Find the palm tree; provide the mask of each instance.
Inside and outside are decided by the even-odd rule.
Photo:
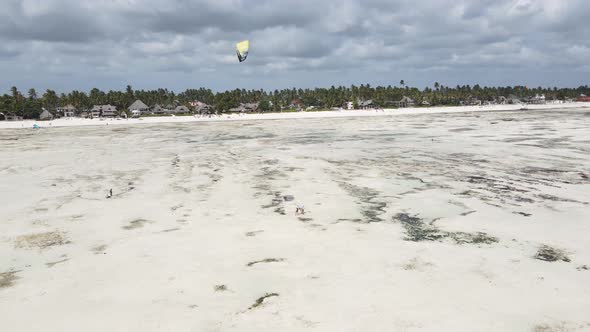
[[[23,97],[16,87],[12,86],[14,87],[11,87],[12,101],[12,111],[18,115],[22,115],[22,110],[24,102],[24,98]]]
[[[132,85],[127,85],[126,90],[126,105],[124,106],[127,106],[134,102],[134,92],[131,86]]]
[[[57,106],[59,98],[58,97],[55,91],[49,89],[43,94],[42,99],[42,105],[48,109],[55,109]]]
[[[34,100],[37,99],[37,94],[35,89],[33,88],[32,88],[28,90],[28,96],[30,100]]]
[[[11,88],[11,93],[14,100],[15,101],[17,101],[19,94],[19,93],[18,89],[14,86],[12,87]]]

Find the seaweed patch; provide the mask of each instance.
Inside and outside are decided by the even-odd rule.
[[[11,272],[6,272],[0,273],[0,288],[7,288],[13,286],[15,281],[20,278],[16,275],[16,274],[21,271],[9,271]]]
[[[143,227],[146,223],[150,223],[151,222],[145,219],[136,219],[131,221],[130,221],[128,225],[123,226],[122,228],[126,230],[131,230]]]
[[[542,245],[538,250],[534,257],[536,259],[545,261],[550,262],[562,261],[566,262],[570,262],[571,260],[567,255],[565,251],[560,249],[554,248],[546,245]]]
[[[280,295],[277,293],[268,293],[263,296],[259,297],[255,302],[255,303],[251,305],[248,309],[249,310],[251,310],[263,305],[264,301],[269,298],[272,297],[277,297]]]
[[[343,189],[350,195],[358,199],[361,206],[361,214],[364,218],[364,223],[371,223],[384,221],[380,216],[386,212],[387,203],[378,199],[380,193],[374,189],[354,185],[344,182],[338,182],[339,186]]]
[[[483,232],[470,233],[464,232],[450,232],[441,230],[431,224],[426,223],[420,218],[416,216],[411,216],[405,213],[399,213],[393,216],[393,220],[402,224],[405,230],[406,236],[403,240],[416,242],[427,241],[438,241],[440,242],[446,239],[451,239],[457,244],[488,244],[497,243],[498,239]]]
[[[36,248],[40,249],[44,249],[55,246],[60,246],[69,243],[64,233],[57,231],[53,232],[37,233],[36,234],[24,235],[17,237],[15,245],[16,248],[29,249]]]
[[[249,267],[253,266],[257,264],[264,263],[282,262],[286,259],[282,258],[266,258],[266,259],[255,261],[250,262],[246,265]]]
[[[215,285],[214,287],[214,291],[217,292],[223,292],[228,291],[228,287],[226,285],[222,284],[220,285]]]

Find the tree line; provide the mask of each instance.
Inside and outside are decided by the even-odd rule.
[[[138,98],[148,105],[176,106],[185,105],[192,101],[200,101],[213,106],[214,111],[223,112],[244,103],[260,102],[260,111],[279,111],[288,106],[297,98],[303,105],[321,108],[340,107],[350,101],[372,100],[376,107],[388,107],[392,101],[397,101],[406,95],[419,103],[426,101],[433,106],[450,106],[459,105],[464,101],[475,98],[482,101],[493,101],[501,96],[523,98],[544,94],[548,100],[562,100],[590,94],[590,89],[587,85],[576,88],[539,87],[531,88],[524,86],[493,87],[462,85],[453,87],[445,86],[437,82],[431,87],[420,89],[406,85],[403,79],[397,86],[378,86],[374,87],[369,84],[353,85],[349,87],[342,86],[325,88],[301,89],[252,90],[240,89],[218,92],[205,88],[189,89],[178,94],[168,89],[146,90],[135,90],[129,85],[124,91],[102,91],[95,88],[87,92],[75,90],[67,93],[58,93],[50,89],[39,95],[35,89],[29,89],[25,95],[15,87],[0,97],[0,112],[16,114],[28,118],[37,118],[43,108],[51,111],[60,106],[71,104],[79,110],[91,109],[93,105],[109,104],[116,106],[120,112],[124,112]]]

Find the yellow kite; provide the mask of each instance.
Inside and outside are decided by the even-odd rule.
[[[249,47],[249,41],[247,40],[243,41],[242,41],[236,44],[236,51],[239,61],[240,62],[241,62],[245,61],[248,55]]]

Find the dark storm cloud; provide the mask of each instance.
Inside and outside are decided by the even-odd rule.
[[[161,83],[177,89],[196,86],[234,87],[235,82],[248,82],[249,86],[275,87],[274,82],[288,82],[292,86],[314,82],[313,76],[318,83],[366,80],[399,82],[399,76],[417,77],[417,84],[452,78],[457,83],[468,83],[482,78],[480,70],[494,71],[495,80],[488,83],[501,85],[530,80],[542,84],[551,83],[551,75],[541,81],[544,72],[559,70],[564,78],[571,72],[571,84],[577,84],[589,68],[586,61],[590,55],[590,23],[590,2],[581,0],[258,0],[3,0],[0,4],[0,67],[4,80],[32,85],[39,81],[51,83],[46,88],[86,88],[94,85],[105,88],[121,88],[112,82],[148,88],[158,87]],[[237,64],[234,53],[235,41],[248,38],[252,43],[250,58],[244,64]],[[513,73],[517,67],[519,75],[507,76],[500,83],[498,73]]]
[[[305,6],[305,1],[279,4],[274,1],[232,1],[226,2],[202,1],[191,2],[187,1],[170,1],[152,6],[150,10],[142,11],[138,13],[131,9],[125,13],[134,18],[144,28],[155,31],[162,31],[185,34],[190,33],[198,33],[209,27],[215,27],[222,31],[237,32],[250,32],[276,26],[304,26],[318,18],[318,14],[309,6]]]
[[[55,42],[89,42],[102,36],[105,30],[100,25],[95,15],[73,3],[63,3],[64,7],[60,6],[54,6],[44,9],[42,3],[32,3],[27,6],[27,1],[19,2],[10,1],[0,6],[0,38],[18,41],[24,41],[31,40]]]

